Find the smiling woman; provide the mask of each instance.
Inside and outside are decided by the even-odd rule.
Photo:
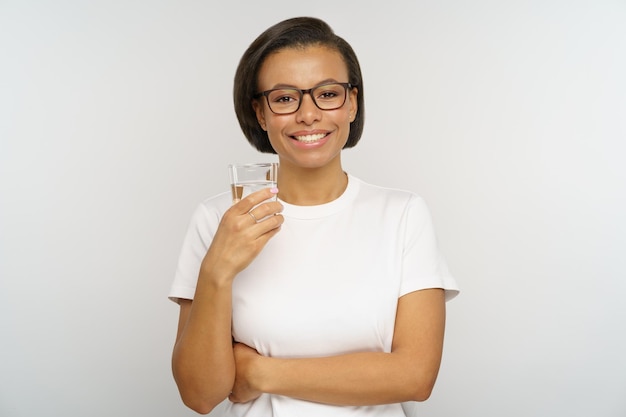
[[[404,417],[401,402],[427,400],[433,388],[441,361],[445,320],[445,301],[456,295],[458,288],[438,250],[429,211],[421,198],[413,193],[369,185],[342,170],[341,150],[357,145],[363,129],[363,83],[358,61],[351,47],[319,19],[295,18],[276,24],[257,38],[242,57],[235,80],[235,105],[243,133],[258,151],[276,153],[279,159],[278,189],[261,190],[233,203],[227,193],[205,200],[195,213],[181,253],[178,270],[169,297],[181,304],[178,331],[173,357],[173,372],[184,403],[204,414],[228,397],[226,416],[364,416]],[[276,193],[279,201],[263,202]]]
[[[345,187],[340,160],[341,150],[345,147],[350,131],[350,123],[357,113],[358,108],[357,101],[358,89],[347,82],[336,81],[348,79],[348,72],[344,61],[338,52],[325,46],[316,46],[301,48],[286,48],[273,53],[266,58],[258,74],[258,85],[261,90],[268,89],[263,94],[268,100],[255,99],[252,103],[259,125],[267,134],[272,148],[279,156],[281,167],[280,176],[292,178],[291,170],[301,168],[316,168],[319,175],[328,174],[330,180],[339,180]],[[283,186],[292,184],[283,181],[281,198],[285,201],[296,204],[301,203],[294,199],[301,187],[297,185],[291,189]],[[325,203],[338,197],[343,190],[336,189],[335,194],[326,196],[327,201],[318,201],[314,204]],[[291,85],[292,98],[285,94],[285,88],[277,89],[277,86]],[[277,114],[276,109],[284,110]]]
[[[358,179],[419,192],[431,207],[439,241],[464,294],[447,305],[445,353],[434,391],[429,401],[404,406],[410,416],[552,417],[560,415],[626,417],[626,305],[626,163],[626,24],[626,1],[417,1],[363,2],[266,0],[257,2],[235,2],[140,0],[123,3],[108,0],[0,1],[0,348],[0,417],[42,416],[89,417],[194,416],[183,405],[171,375],[170,354],[180,306],[162,297],[169,291],[191,205],[229,188],[225,165],[236,162],[278,161],[278,155],[257,152],[237,127],[236,114],[247,118],[264,136],[251,103],[260,89],[251,57],[243,61],[251,76],[237,79],[242,109],[232,110],[233,79],[239,58],[260,32],[284,17],[312,13],[325,17],[356,50],[366,80],[359,81],[350,55],[342,52],[350,77],[336,81],[356,84],[358,111],[346,145],[352,145],[366,103],[367,127],[356,147],[341,152],[342,169],[351,175],[345,196]],[[377,300],[370,289],[377,266],[394,248],[373,252],[358,242],[400,227],[400,219],[385,219],[390,229],[380,230],[381,210],[369,210],[362,197],[353,216],[332,214],[339,207],[283,205],[281,229],[235,280],[228,300],[237,319],[225,327],[227,335],[249,344],[267,360],[306,359],[380,349],[366,335],[388,333],[389,320],[359,304]],[[184,337],[193,336],[195,324],[218,325],[228,319],[215,314],[208,323],[201,315],[207,280],[199,266],[210,245],[215,252],[223,238],[214,234],[231,203],[228,196],[221,206],[203,203],[181,256],[175,294],[195,310],[185,324]],[[267,393],[248,403],[231,404],[226,395],[211,417],[270,403],[278,416],[285,401],[298,406],[296,417],[310,407],[330,416],[337,408]],[[261,66],[267,50],[286,31],[283,24],[249,51]],[[217,339],[206,339],[203,355],[189,365],[204,376]],[[352,223],[355,243],[337,238]],[[236,346],[241,377],[247,372],[240,345]],[[396,295],[379,294],[393,305],[409,286]],[[369,363],[354,368],[379,372]],[[232,376],[212,367],[216,378]],[[255,221],[247,214],[246,233]],[[177,354],[185,353],[181,336]],[[391,268],[380,276],[396,276]],[[295,47],[289,35],[283,44]],[[185,391],[185,402],[196,397]]]

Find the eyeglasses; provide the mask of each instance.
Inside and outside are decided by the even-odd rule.
[[[345,103],[347,95],[347,90],[355,87],[349,83],[328,83],[308,89],[282,88],[269,90],[255,94],[254,98],[265,96],[268,106],[273,113],[282,115],[294,113],[299,110],[305,94],[309,94],[317,107],[322,110],[334,110],[342,107]]]

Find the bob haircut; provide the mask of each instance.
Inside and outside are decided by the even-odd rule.
[[[282,21],[264,31],[248,48],[243,55],[237,68],[234,81],[234,107],[241,129],[248,140],[259,152],[276,154],[270,143],[267,132],[260,127],[252,103],[253,97],[258,91],[258,73],[266,58],[273,53],[286,48],[304,48],[310,46],[324,46],[336,51],[341,55],[347,67],[349,83],[358,88],[357,102],[358,108],[355,120],[351,122],[349,136],[344,148],[350,148],[356,145],[360,139],[363,131],[364,119],[364,106],[363,83],[360,66],[356,55],[351,46],[342,38],[336,35],[330,26],[320,19],[309,17],[299,17]]]

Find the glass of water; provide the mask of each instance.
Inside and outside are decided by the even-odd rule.
[[[229,165],[229,170],[232,194],[233,201],[241,200],[251,193],[262,189],[276,187],[277,183],[278,163],[253,163],[249,164],[233,164]],[[275,196],[270,200],[276,200]]]

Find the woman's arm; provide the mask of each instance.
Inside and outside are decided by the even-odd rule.
[[[259,355],[252,349],[243,345],[235,346],[236,375],[234,387],[230,399],[235,402],[244,402],[254,399],[262,393],[278,394],[300,399],[336,405],[372,405],[410,401],[423,401],[429,397],[437,377],[442,353],[445,323],[445,308],[444,291],[440,289],[429,289],[409,293],[399,299],[391,353],[366,352],[319,358],[291,359],[268,358]]]
[[[275,194],[268,189],[254,193],[232,206],[224,215],[200,268],[194,300],[181,300],[178,330],[172,358],[173,373],[184,403],[189,407],[200,413],[206,414],[227,397],[231,391],[235,376],[235,365],[233,351],[231,325],[232,297],[232,283],[238,273],[242,270],[258,255],[269,239],[279,231],[284,218],[279,213],[283,207],[276,201],[255,206]],[[254,207],[254,215],[263,221],[256,222],[247,214]]]

